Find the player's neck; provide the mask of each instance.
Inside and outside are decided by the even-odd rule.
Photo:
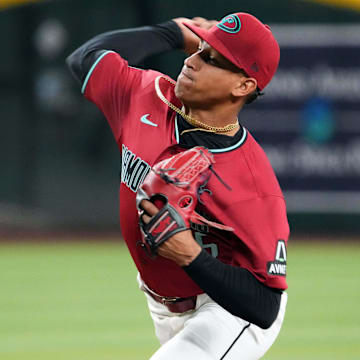
[[[208,110],[201,109],[195,108],[187,108],[185,105],[182,110],[193,119],[194,119],[210,126],[219,127],[225,127],[226,125],[236,123],[238,118],[238,108],[220,108]],[[238,131],[238,127],[228,132],[224,132],[221,134],[232,136]]]

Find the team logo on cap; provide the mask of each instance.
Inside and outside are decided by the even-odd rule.
[[[238,16],[236,15],[229,15],[225,17],[224,17],[217,26],[217,27],[226,32],[235,34],[236,33],[240,31],[241,27],[241,22]]]

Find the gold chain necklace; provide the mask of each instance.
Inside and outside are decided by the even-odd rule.
[[[199,130],[217,133],[226,132],[233,130],[239,126],[238,120],[234,123],[229,124],[223,127],[219,127],[211,126],[199,121],[194,119],[185,113],[180,109],[173,104],[168,100],[164,96],[160,89],[159,82],[161,78],[165,79],[173,85],[176,85],[175,81],[172,80],[160,75],[155,80],[155,86],[156,92],[159,98],[168,106],[174,111],[178,114],[182,116],[186,121],[197,128],[195,129],[187,130],[190,131],[195,130]]]

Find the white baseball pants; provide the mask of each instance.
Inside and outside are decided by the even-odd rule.
[[[278,317],[270,328],[265,330],[238,317],[234,316],[213,301],[208,295],[204,294],[198,296],[195,310],[182,314],[175,314],[170,312],[167,307],[155,301],[152,297],[145,293],[151,316],[153,320],[156,334],[162,347],[152,356],[150,360],[251,360],[260,359],[273,344],[280,331],[284,318],[287,300],[287,293],[283,292]]]

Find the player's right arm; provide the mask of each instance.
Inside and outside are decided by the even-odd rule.
[[[208,29],[218,22],[199,17],[191,19],[180,17],[163,23],[152,26],[147,26],[136,28],[111,31],[96,36],[85,43],[73,52],[66,60],[68,66],[74,77],[82,84],[95,62],[107,51],[112,51],[118,53],[132,66],[137,66],[147,57],[169,51],[175,49],[183,49],[187,54],[191,54],[197,51],[199,39],[196,35],[182,24],[187,23],[203,28]]]
[[[86,42],[72,53],[66,60],[68,67],[75,78],[80,82],[84,96],[97,105],[104,114],[110,125],[117,141],[120,137],[123,122],[118,120],[123,118],[130,106],[130,99],[148,84],[152,82],[159,73],[151,71],[144,71],[131,67],[139,65],[146,57],[176,49],[183,49],[190,53],[196,50],[199,39],[184,26],[181,22],[189,22],[204,27],[209,27],[211,23],[205,19],[199,18],[192,20],[184,18],[178,18],[158,25],[113,31],[98,35]]]
[[[137,28],[111,31],[96,36],[85,43],[77,49],[68,57],[66,61],[74,77],[82,84],[83,84],[90,70],[103,54],[109,51],[117,53],[132,66],[138,66],[145,58],[155,54],[159,54],[174,49],[183,48],[183,41],[182,32],[176,22],[170,21],[162,24]]]

